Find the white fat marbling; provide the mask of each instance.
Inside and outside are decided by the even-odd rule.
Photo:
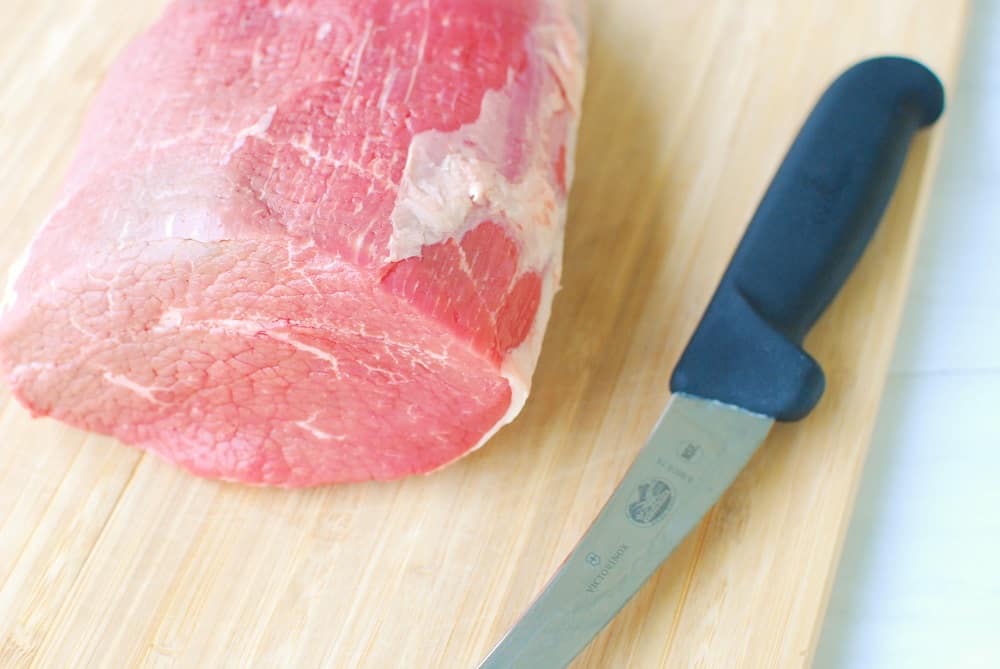
[[[522,120],[514,103],[521,88],[530,84],[511,75],[504,89],[486,92],[478,120],[453,132],[428,131],[413,138],[391,221],[393,229],[389,242],[389,260],[396,261],[420,255],[423,247],[459,238],[485,220],[497,220],[509,226],[508,231],[520,244],[522,269],[540,271],[550,263],[564,223],[560,210],[562,197],[552,179],[550,144],[546,135],[552,118],[566,110],[566,101],[560,89],[565,90],[577,117],[583,88],[581,38],[566,22],[545,18],[533,32],[533,41],[540,46],[539,57],[545,64],[545,68],[556,80],[546,85],[547,93],[539,104],[538,118],[527,127],[527,136],[518,138],[530,152],[524,159],[527,167],[516,182],[506,178],[499,168],[505,161],[509,140],[507,129],[517,126]],[[570,173],[576,133],[575,123],[570,126],[568,166]]]
[[[234,154],[239,151],[245,144],[248,137],[263,138],[269,130],[275,116],[277,109],[277,105],[273,105],[266,109],[260,118],[253,124],[237,133],[233,145],[220,162],[224,165],[228,164]]]
[[[462,236],[484,220],[499,218],[510,226],[509,231],[520,242],[523,267],[539,270],[549,261],[559,224],[555,219],[558,195],[548,175],[551,171],[542,138],[528,140],[535,149],[523,178],[516,182],[509,181],[499,171],[506,148],[504,129],[512,123],[512,87],[519,85],[513,81],[503,91],[490,91],[485,95],[479,120],[452,133],[430,131],[417,136],[412,142],[396,206],[391,218],[393,227],[389,248],[391,261],[418,256],[424,247]],[[549,96],[562,99],[557,91]]]

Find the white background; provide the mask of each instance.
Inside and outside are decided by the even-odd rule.
[[[974,4],[960,80],[951,94],[943,159],[934,190],[905,319],[818,650],[815,669],[933,669],[1000,668],[1000,0],[980,0]]]

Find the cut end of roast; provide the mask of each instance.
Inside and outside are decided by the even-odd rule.
[[[45,300],[11,310],[0,333],[3,367],[19,399],[37,413],[138,445],[201,476],[259,484],[295,486],[399,477],[432,471],[465,454],[499,424],[511,408],[512,387],[493,361],[408,302],[371,282],[367,274],[308,249],[234,242],[217,244],[172,240],[121,248],[110,258],[61,273],[45,291]],[[32,285],[30,273],[20,285]]]

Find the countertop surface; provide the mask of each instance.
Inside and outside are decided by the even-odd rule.
[[[815,669],[1000,667],[1000,486],[996,485],[1000,468],[1000,298],[1000,98],[1000,1],[981,0],[974,4],[958,89],[952,91],[946,142],[921,245],[904,323],[816,656]]]

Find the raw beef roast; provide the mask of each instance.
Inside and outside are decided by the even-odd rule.
[[[0,328],[1,367],[19,399],[32,410],[149,450],[200,475],[255,483],[291,486],[398,477],[436,469],[478,446],[517,415],[525,401],[560,275],[564,217],[583,82],[582,4],[574,0],[180,0],[115,63],[86,120],[80,148],[55,210],[9,279]]]

